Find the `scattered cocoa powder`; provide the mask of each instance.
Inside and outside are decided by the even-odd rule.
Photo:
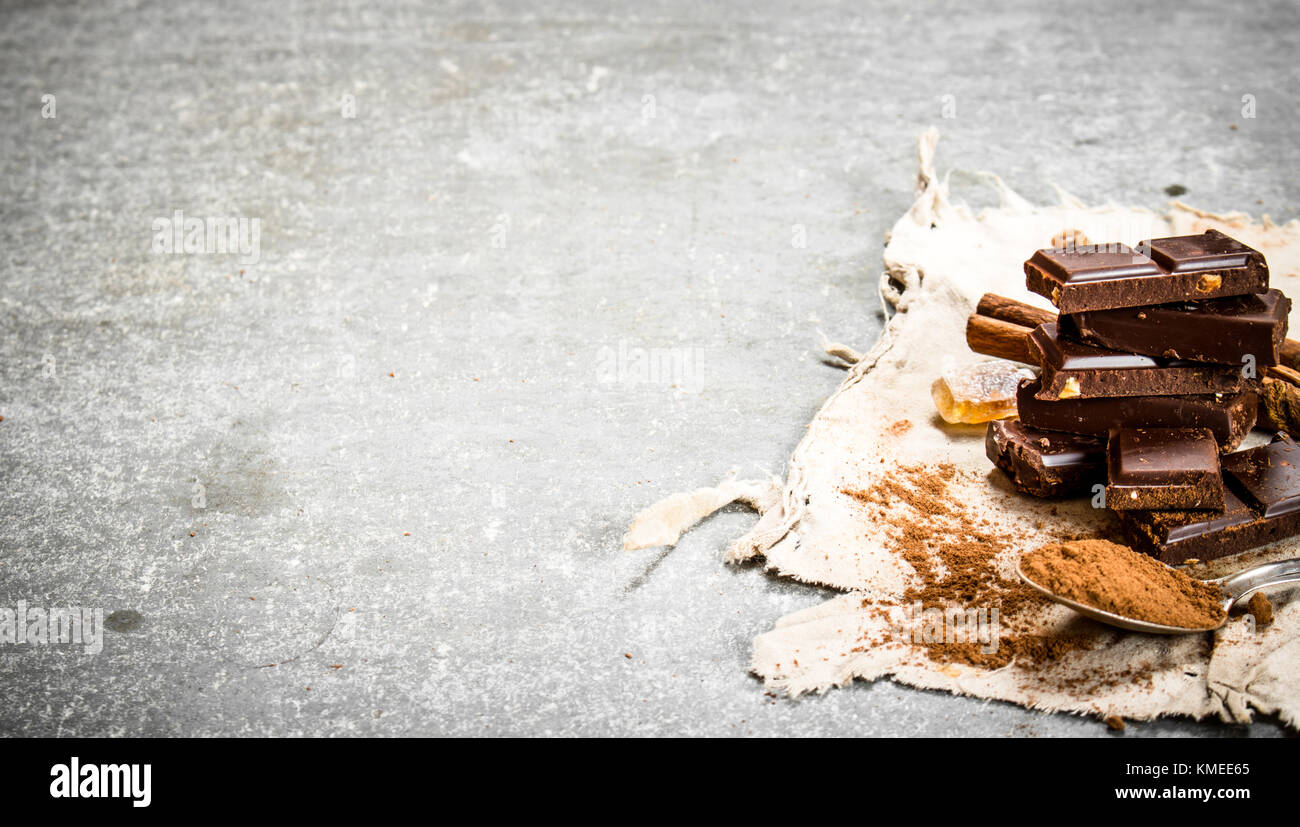
[[[1191,629],[1212,629],[1220,625],[1225,617],[1222,591],[1217,585],[1196,579],[1124,546],[1109,541],[1092,539],[1050,544],[1024,555],[1020,569],[1032,580],[1058,596],[1118,615],[1161,625]]]
[[[1250,599],[1247,604],[1247,611],[1254,616],[1257,627],[1270,624],[1273,619],[1274,609],[1271,603],[1262,592],[1256,592]]]
[[[1048,607],[1048,600],[997,564],[998,557],[1012,552],[1007,540],[990,529],[987,518],[971,518],[948,488],[959,473],[954,465],[945,463],[932,466],[900,466],[867,489],[845,488],[841,492],[876,510],[885,529],[889,550],[899,555],[915,571],[917,582],[906,589],[903,596],[905,604],[921,603],[924,608],[969,607],[997,608],[1002,632],[996,652],[985,652],[986,646],[976,642],[943,642],[919,645],[928,659],[940,663],[962,663],[996,670],[1015,662],[1027,668],[1056,661],[1074,651],[1090,649],[1099,641],[1086,634],[1043,635],[1026,631],[1030,617]]]
[[[908,432],[912,427],[911,421],[906,419],[901,419],[891,424],[886,430],[889,435],[895,437],[899,437]]]

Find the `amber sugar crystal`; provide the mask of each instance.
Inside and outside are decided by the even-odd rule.
[[[1004,360],[991,360],[946,371],[931,386],[932,398],[942,418],[949,423],[976,424],[1016,416],[1016,392],[1021,380],[1034,378],[1035,374],[1029,368]]]

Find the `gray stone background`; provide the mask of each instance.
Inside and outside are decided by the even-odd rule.
[[[715,516],[673,550],[621,551],[621,532],[638,508],[669,492],[713,483],[729,469],[779,472],[809,419],[843,374],[820,359],[820,334],[866,349],[881,330],[875,290],[884,231],[911,203],[917,133],[941,126],[940,167],[972,205],[990,203],[974,172],[991,169],[1031,200],[1051,200],[1053,181],[1085,199],[1163,206],[1173,185],[1201,208],[1297,216],[1297,6],[1273,2],[1245,12],[1213,2],[1001,3],[987,11],[966,3],[582,3],[80,2],[4,4],[0,16],[0,207],[0,600],[115,611],[102,654],[28,645],[0,650],[0,733],[30,735],[1105,735],[1100,723],[876,683],[791,701],[769,697],[747,671],[752,637],[786,613],[827,600],[827,592],[721,564],[722,549],[754,519],[738,509]],[[153,253],[154,221],[188,214],[259,220],[260,255]],[[1167,721],[1130,727],[1127,735],[1280,735],[1279,727]],[[667,368],[640,370],[637,353],[665,356]]]

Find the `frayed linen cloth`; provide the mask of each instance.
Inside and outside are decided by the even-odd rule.
[[[1020,554],[1059,539],[1063,531],[1095,535],[1111,517],[1083,500],[1046,502],[1014,493],[984,455],[984,426],[947,426],[936,414],[929,387],[942,368],[987,359],[968,350],[964,334],[966,320],[983,292],[995,293],[1050,307],[1025,291],[1022,262],[1064,230],[1078,230],[1097,243],[1191,234],[1215,227],[1266,254],[1273,285],[1300,299],[1300,221],[1281,226],[1243,214],[1214,215],[1174,201],[1164,214],[1125,205],[1088,206],[1058,188],[1059,205],[1035,207],[993,175],[984,176],[1000,197],[1000,206],[976,213],[950,198],[948,183],[935,175],[936,129],[920,135],[916,200],[887,236],[880,290],[889,320],[881,340],[865,356],[846,345],[829,345],[826,351],[848,366],[846,378],[814,417],[790,459],[785,479],[725,479],[715,487],[675,494],[637,515],[624,540],[627,549],[673,544],[688,527],[731,502],[745,503],[761,515],[753,528],[727,548],[730,563],[758,559],[779,575],[844,592],[821,605],[783,617],[754,640],[751,670],[771,688],[793,695],[883,677],[908,685],[1021,704],[1034,709],[1146,720],[1169,714],[1247,723],[1257,713],[1275,715],[1291,729],[1300,723],[1300,590],[1272,590],[1276,619],[1263,628],[1237,619],[1218,632],[1165,637],[1130,633],[1097,624],[1053,603],[1033,619],[1036,634],[1090,634],[1093,645],[1032,669],[1015,661],[996,669],[919,657],[915,646],[890,640],[879,605],[901,605],[917,574],[889,544],[886,528],[843,491],[868,488],[886,476],[917,465],[948,463],[957,469],[948,494],[977,520],[986,520],[1008,541],[996,564],[1011,573]],[[1297,556],[1300,540],[1291,540],[1223,562],[1205,576],[1218,576],[1258,562]],[[1088,682],[1090,675],[1123,673],[1134,664],[1142,664],[1143,680]],[[1300,331],[1300,300],[1290,325]]]

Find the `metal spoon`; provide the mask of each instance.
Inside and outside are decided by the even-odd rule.
[[[1203,628],[1187,628],[1162,625],[1123,616],[1106,611],[1059,596],[1032,580],[1017,565],[1017,572],[1024,583],[1053,600],[1095,620],[1134,631],[1156,634],[1182,634],[1209,631],[1222,627],[1227,621],[1227,612],[1238,602],[1264,588],[1291,582],[1300,582],[1300,557],[1277,562],[1263,564],[1226,577],[1205,581],[1219,586],[1225,594],[1223,605],[1225,618],[1218,626]]]

